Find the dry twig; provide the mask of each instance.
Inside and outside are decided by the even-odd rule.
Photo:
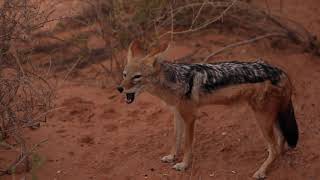
[[[231,44],[228,45],[214,52],[209,54],[203,61],[203,62],[207,62],[209,58],[217,55],[221,53],[236,47],[242,46],[243,45],[252,43],[258,41],[262,39],[273,37],[286,37],[286,35],[281,33],[272,33],[264,35],[263,35],[252,38],[235,43]]]

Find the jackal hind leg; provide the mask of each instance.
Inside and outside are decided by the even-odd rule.
[[[279,154],[282,154],[284,151],[285,138],[284,137],[282,134],[278,123],[276,123],[274,127],[274,133],[276,137],[277,141],[277,150]]]
[[[170,152],[171,153],[167,155],[162,157],[161,160],[161,161],[165,163],[169,163],[174,162],[179,151],[181,146],[181,142],[183,133],[183,129],[184,123],[182,118],[178,110],[174,107],[173,106],[172,111],[174,115],[174,136],[172,140],[172,146]]]
[[[265,112],[259,111],[261,112],[255,112],[257,123],[261,130],[264,138],[266,140],[268,147],[268,156],[267,158],[256,172],[254,173],[253,178],[259,179],[263,179],[266,178],[266,174],[267,170],[274,160],[278,157],[279,153],[279,143],[276,141],[280,141],[280,138],[274,129],[277,116],[276,111],[263,111]]]

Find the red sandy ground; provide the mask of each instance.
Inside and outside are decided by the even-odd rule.
[[[197,123],[194,147],[194,158],[192,167],[186,172],[177,172],[171,169],[172,164],[165,164],[160,162],[160,157],[168,154],[170,147],[169,140],[173,130],[172,123],[172,115],[160,100],[148,94],[141,94],[132,105],[127,105],[124,101],[122,96],[113,88],[102,88],[84,83],[76,83],[70,80],[63,83],[61,79],[57,79],[60,83],[55,104],[62,108],[51,114],[47,122],[39,130],[27,132],[29,141],[36,143],[48,137],[48,141],[39,148],[38,153],[47,160],[35,173],[39,180],[86,180],[90,179],[105,180],[124,180],[149,179],[178,180],[237,179],[241,180],[250,179],[254,172],[267,156],[266,147],[261,135],[256,126],[254,118],[249,108],[242,104],[231,106],[212,106],[201,109]],[[247,60],[262,57],[272,64],[282,68],[288,73],[292,80],[294,87],[293,101],[300,130],[300,140],[296,149],[287,151],[282,157],[275,162],[268,174],[268,179],[277,180],[313,180],[320,179],[320,123],[319,118],[320,86],[318,82],[320,78],[320,58],[292,49],[272,49],[262,42],[239,48],[220,58],[234,60]],[[320,24],[320,2],[316,0],[293,0],[285,2],[285,14],[298,21],[303,23],[308,29],[319,36]],[[168,57],[175,58],[187,54],[198,44],[205,49],[214,50],[218,48],[217,42],[233,42],[240,39],[235,36],[213,35],[213,31],[192,36],[192,40],[178,40],[172,50],[168,53]],[[83,70],[76,79],[80,81],[93,74],[95,65]],[[11,179],[10,175],[0,179]]]

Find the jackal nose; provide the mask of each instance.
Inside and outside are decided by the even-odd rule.
[[[123,87],[119,86],[118,85],[117,90],[121,93],[122,93],[124,89]]]

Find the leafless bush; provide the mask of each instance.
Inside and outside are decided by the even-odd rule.
[[[163,40],[172,40],[177,36],[192,33],[211,28],[216,28],[243,36],[245,40],[228,45],[202,58],[205,62],[211,57],[242,45],[255,42],[262,39],[267,39],[276,47],[277,42],[285,41],[281,44],[293,44],[298,45],[302,49],[320,55],[319,44],[316,38],[301,25],[294,21],[284,17],[273,14],[267,9],[262,9],[254,6],[247,0],[161,0],[81,0],[86,4],[82,14],[66,20],[63,26],[67,28],[89,26],[93,25],[98,27],[97,33],[104,39],[105,43],[104,49],[108,50],[109,65],[102,65],[103,69],[114,82],[118,82],[121,77],[121,71],[125,63],[125,54],[123,50],[127,48],[131,40],[139,38],[144,42],[145,50],[149,49],[154,45]],[[78,61],[72,67],[78,67]]]
[[[136,38],[140,38],[149,43],[144,43],[152,46],[163,38],[172,38],[177,35],[195,32],[214,27],[232,31],[249,38],[246,40],[229,45],[203,58],[206,62],[210,57],[244,44],[251,43],[263,39],[275,40],[280,39],[288,41],[288,43],[297,44],[305,50],[320,55],[319,43],[313,35],[300,24],[290,19],[272,14],[267,10],[256,7],[250,4],[250,1],[232,0],[177,0],[173,1],[163,0],[136,0],[132,1],[126,0],[97,0],[91,1],[87,0],[88,7],[85,14],[90,14],[91,22],[97,22],[100,27],[100,33],[106,42],[106,48],[112,50],[112,54],[116,54],[128,45],[131,40]],[[114,55],[110,62],[110,66],[104,68],[110,76],[114,70],[118,75],[125,58],[116,58]],[[151,47],[144,47],[147,49]]]
[[[46,116],[52,107],[52,103],[53,93],[52,89],[40,70],[33,64],[29,56],[32,49],[28,48],[28,43],[32,41],[32,36],[34,32],[43,26],[46,22],[50,21],[48,18],[51,12],[45,12],[40,9],[40,2],[28,0],[5,0],[0,2],[0,147],[4,146],[15,150],[19,147],[19,155],[13,163],[0,171],[0,175],[9,174],[13,172],[18,165],[24,164],[26,169],[29,170],[29,156],[34,149],[29,149],[26,141],[23,135],[23,129],[28,127],[33,129],[39,127],[40,123],[46,120]]]
[[[249,43],[262,39],[269,38],[279,39],[279,38],[288,40],[288,43],[297,44],[305,50],[315,54],[319,55],[319,43],[316,38],[306,29],[300,24],[288,18],[278,15],[272,14],[267,10],[256,7],[246,1],[234,0],[202,0],[186,1],[182,0],[180,1],[174,1],[174,3],[167,3],[165,7],[151,10],[152,11],[159,11],[160,16],[145,16],[150,17],[154,25],[157,38],[161,38],[167,35],[174,35],[185,34],[195,32],[209,28],[214,27],[226,30],[230,30],[234,33],[244,36],[249,36],[249,39],[244,42]],[[158,30],[171,28],[171,30],[164,33]],[[236,45],[243,45],[244,43],[237,42]],[[210,54],[215,56],[215,53]]]

